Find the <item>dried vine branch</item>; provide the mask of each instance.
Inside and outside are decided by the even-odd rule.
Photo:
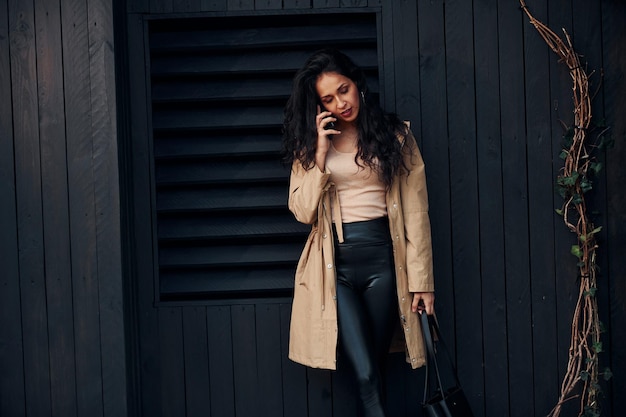
[[[573,315],[567,371],[562,382],[559,400],[548,417],[558,417],[565,402],[578,398],[580,402],[580,416],[600,416],[600,411],[598,397],[600,392],[598,355],[602,350],[600,335],[602,328],[599,318],[597,300],[595,296],[596,286],[596,251],[598,247],[595,236],[602,228],[593,225],[589,218],[584,194],[592,188],[590,176],[598,173],[602,166],[589,155],[587,140],[592,117],[588,75],[580,62],[579,57],[572,45],[571,38],[563,28],[565,42],[546,26],[531,15],[524,0],[520,0],[521,6],[533,25],[550,48],[568,68],[573,83],[574,125],[567,131],[561,156],[565,162],[557,178],[558,191],[565,200],[561,209],[556,211],[562,216],[567,227],[577,235],[577,244],[571,247],[571,251],[578,259],[580,285],[577,302]],[[606,378],[611,376],[608,368],[603,374]],[[579,385],[583,385],[580,393],[575,392]]]

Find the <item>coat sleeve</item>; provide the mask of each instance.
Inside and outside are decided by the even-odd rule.
[[[405,152],[405,163],[409,170],[408,175],[404,174],[400,179],[400,196],[402,204],[405,231],[407,272],[410,292],[434,292],[434,286],[431,229],[428,211],[428,200],[425,171],[425,166],[413,134],[409,130],[403,148]]]
[[[288,206],[290,210],[298,221],[305,224],[313,224],[317,219],[317,213],[319,202],[324,192],[329,181],[330,172],[327,168],[324,173],[317,167],[308,170],[304,169],[300,162],[296,160],[293,164],[290,179]]]

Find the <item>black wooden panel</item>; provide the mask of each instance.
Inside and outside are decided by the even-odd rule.
[[[76,360],[76,384],[80,389],[77,396],[78,415],[99,415],[103,413],[103,398],[99,302],[98,293],[99,289],[96,238],[96,222],[93,165],[94,161],[93,148],[90,91],[89,26],[87,5],[83,2],[75,1],[68,7],[62,7],[62,30],[66,112],[67,174],[68,181],[72,263],[72,271],[75,344]]]
[[[288,359],[289,339],[289,329],[291,313],[291,304],[280,304],[281,354],[282,367],[283,403],[283,414],[285,417],[290,416],[307,416],[307,384],[306,369],[303,365],[297,364]]]
[[[475,413],[479,415],[484,415],[484,385],[483,368],[480,360],[483,356],[483,348],[482,341],[475,337],[476,333],[482,333],[481,310],[482,304],[478,223],[466,219],[479,217],[478,184],[478,173],[476,149],[475,94],[475,78],[472,29],[473,25],[471,4],[464,1],[448,2],[445,9],[446,31],[447,93],[450,170],[451,216],[454,279],[456,355],[458,362],[459,377],[466,387],[466,393]],[[449,335],[446,340],[453,340]],[[468,384],[470,377],[473,383]]]
[[[231,307],[232,323],[232,341],[234,388],[235,396],[234,398],[236,415],[254,415],[258,406],[262,400],[260,396],[260,388],[257,383],[260,362],[264,359],[258,357],[256,348],[257,332],[255,324],[255,305],[235,305]]]
[[[144,46],[144,23],[142,15],[128,15],[129,66],[130,70],[129,119],[133,121],[130,125],[130,136],[133,140],[128,144],[133,160],[131,166],[131,178],[128,193],[133,202],[134,209],[129,215],[134,228],[134,243],[133,260],[138,273],[130,278],[132,284],[136,285],[136,305],[141,319],[138,324],[138,336],[141,368],[140,407],[144,414],[157,417],[162,416],[160,402],[153,400],[162,396],[160,380],[158,334],[158,311],[154,307],[155,295],[153,247],[153,223],[150,218],[153,208],[153,181],[151,167],[152,154],[149,152],[151,145],[148,139],[149,113],[147,105],[147,77]]]
[[[59,1],[46,4],[36,2],[35,17],[38,29],[36,35],[37,47],[37,79],[39,103],[40,136],[44,234],[46,281],[50,368],[51,409],[53,415],[75,416],[77,412],[76,405],[76,371],[75,362],[72,299],[72,288],[67,170],[65,138],[62,54],[57,52],[62,50],[61,35],[61,21]]]
[[[23,361],[25,384],[26,415],[50,415],[51,409],[49,340],[48,338],[44,255],[41,170],[40,165],[39,123],[37,82],[34,8],[33,3],[24,3],[10,2],[8,10],[10,31],[9,35],[13,108],[14,152],[15,164],[15,184],[17,208],[17,227],[19,247],[19,276],[21,295],[21,317],[23,344]]]
[[[429,201],[433,251],[436,297],[436,306],[442,331],[451,338],[454,333],[453,321],[454,311],[451,231],[450,216],[450,174],[449,170],[446,83],[445,31],[443,3],[435,2],[418,2],[418,16],[421,93],[420,101],[429,104],[422,106],[421,118],[423,122],[421,126],[412,126],[416,136],[421,137],[421,149],[426,166],[426,175],[429,192]],[[454,344],[450,342],[453,353]]]
[[[332,416],[332,380],[330,371],[311,368],[307,368],[307,378],[308,384],[307,388],[308,408],[308,415],[312,417],[317,416]]]
[[[229,306],[208,306],[207,312],[208,353],[209,359],[211,417],[235,417],[234,367],[231,310]]]
[[[605,99],[602,85],[606,82],[602,79],[603,69],[614,64],[603,60],[603,35],[602,24],[591,22],[602,22],[602,8],[600,2],[586,2],[578,0],[574,0],[573,5],[574,10],[572,36],[574,40],[576,49],[582,56],[581,63],[585,64],[590,77],[591,91],[595,91],[592,103],[593,114],[592,125],[588,144],[592,144],[594,138],[605,128],[606,122]],[[597,236],[599,244],[597,263],[599,272],[596,296],[599,308],[599,318],[608,331],[601,335],[601,341],[603,345],[603,351],[600,355],[600,373],[610,363],[610,359],[613,354],[613,348],[610,343],[613,328],[611,326],[611,289],[608,279],[609,261],[607,241],[607,233],[608,207],[607,203],[608,191],[608,181],[607,172],[604,168],[597,177],[593,179],[593,190],[586,195],[587,206],[592,222],[597,226],[602,226],[602,230]],[[600,377],[600,383],[603,394],[601,401],[601,407],[603,411],[611,408],[612,397],[617,394],[610,391],[610,382],[605,382],[604,378]],[[598,161],[604,164],[607,160],[603,151],[598,152],[594,147],[590,147]],[[613,410],[613,415],[618,415],[617,410]]]
[[[207,312],[205,307],[201,306],[191,306],[183,308],[183,335],[185,378],[186,416],[191,417],[205,417],[209,415],[211,407],[210,400],[211,387],[209,381],[208,335],[207,324]]]
[[[600,251],[604,253],[609,262],[606,272],[600,275],[601,285],[610,287],[610,317],[608,339],[605,333],[605,343],[610,343],[611,355],[601,355],[601,368],[608,367],[612,369],[613,375],[608,385],[612,394],[611,402],[612,416],[616,417],[623,413],[623,395],[626,391],[626,350],[623,348],[626,344],[626,282],[624,278],[624,249],[626,245],[626,194],[623,190],[626,182],[626,172],[623,162],[626,158],[626,121],[623,116],[626,112],[626,103],[623,98],[623,93],[626,89],[626,80],[624,73],[626,66],[626,56],[623,52],[623,47],[626,43],[626,26],[623,22],[626,17],[626,3],[613,1],[602,1],[603,59],[604,79],[603,83],[605,110],[605,115],[612,132],[611,136],[615,141],[615,147],[606,151],[607,183],[607,234],[606,241],[602,242]]]
[[[507,75],[500,80],[502,151],[503,168],[504,246],[507,312],[510,412],[511,417],[534,415],[534,397],[527,389],[533,385],[532,364],[532,336],[530,307],[531,299],[530,284],[528,232],[529,228],[527,179],[525,174],[526,165],[525,117],[524,86],[523,35],[521,12],[518,8],[498,8],[499,19],[498,24],[500,28],[508,28],[500,34],[499,51],[500,72]]]
[[[3,255],[3,272],[0,279],[0,337],[0,416],[25,415],[24,368],[21,319],[17,226],[17,213],[15,189],[14,150],[11,72],[10,53],[0,53],[0,196],[0,231],[0,251]],[[0,1],[0,51],[9,51],[9,19],[7,1]]]
[[[561,218],[556,215],[554,229],[555,243],[554,260],[557,267],[555,272],[557,340],[556,350],[558,370],[558,380],[561,381],[566,371],[571,335],[571,322],[578,292],[578,270],[570,250],[571,246],[575,241],[573,234],[566,228]],[[552,146],[553,164],[553,181],[563,165],[563,160],[558,157],[562,148],[561,139],[564,133],[563,123],[569,124],[573,123],[572,81],[569,73],[564,67],[563,63],[558,62],[555,55],[548,56],[550,68],[551,107],[552,107],[551,123],[553,142]],[[550,25],[560,36],[563,32],[556,28],[564,28],[571,34],[573,12],[571,2],[560,2],[555,4],[549,3],[548,15],[550,20]],[[570,401],[562,411],[564,415],[577,413],[578,403]],[[559,208],[563,201],[557,194],[554,198],[554,208]],[[557,392],[548,406],[557,404],[559,388]]]
[[[258,359],[257,382],[259,389],[259,406],[256,411],[261,415],[269,417],[280,417],[284,416],[283,407],[283,395],[282,366],[281,335],[280,304],[265,304],[257,306],[255,311],[256,327],[256,351]]]
[[[485,404],[485,416],[496,417],[508,414],[508,380],[506,306],[506,295],[504,259],[501,255],[504,246],[503,217],[502,151],[500,124],[500,105],[499,87],[500,79],[498,57],[497,5],[495,0],[488,3],[475,3],[474,9],[475,66],[476,76],[476,120],[478,177],[479,184],[478,193],[480,208],[479,214],[482,287],[482,311],[485,384],[484,388]]]
[[[417,2],[392,2],[393,12],[394,62],[395,77],[396,111],[401,119],[410,121],[413,126],[421,126],[421,116],[419,61],[415,46],[418,45]],[[418,136],[418,144],[423,139]]]
[[[88,54],[90,65],[89,79],[90,83],[90,112],[92,128],[91,140],[93,144],[94,204],[96,228],[95,243],[97,248],[96,259],[97,263],[98,285],[97,289],[101,355],[102,393],[103,411],[105,416],[127,415],[126,370],[123,307],[123,293],[121,259],[120,212],[117,135],[115,65],[114,50],[106,46],[114,44],[113,11],[113,2],[109,0],[98,0],[89,2],[88,12],[89,40]]]
[[[546,230],[554,230],[555,224],[559,220],[554,211],[554,190],[552,165],[553,158],[552,133],[550,126],[550,117],[551,107],[549,79],[549,61],[555,57],[532,25],[526,23],[523,27],[524,33],[524,58],[526,78],[526,129],[528,184],[528,202],[530,231],[529,238],[532,316],[533,352],[534,365],[533,369],[534,391],[534,415],[547,415],[551,410],[558,395],[558,358],[555,351],[545,350],[545,345],[556,346],[556,295],[553,279],[545,279],[555,271],[554,256],[554,238],[552,234],[547,234]],[[548,7],[537,4],[533,11],[537,18],[547,22]],[[559,141],[558,134],[554,140]]]
[[[160,377],[161,389],[164,394],[158,399],[151,399],[160,403],[162,416],[173,416],[184,414],[186,409],[185,365],[184,362],[185,357],[183,344],[184,340],[182,312],[182,308],[161,308],[158,310],[159,322],[159,336],[160,362],[159,364],[161,372]]]
[[[151,21],[149,35],[153,133],[160,275],[160,289],[164,297],[193,294],[192,285],[197,285],[196,292],[211,297],[211,288],[215,288],[216,296],[223,297],[226,283],[231,282],[233,296],[254,291],[257,282],[259,294],[286,294],[292,286],[293,271],[286,267],[294,265],[308,227],[298,224],[286,208],[289,169],[280,163],[280,139],[284,105],[290,93],[293,74],[311,52],[333,41],[333,46],[344,45],[367,70],[372,80],[377,80],[375,15],[360,14],[347,17],[337,15],[260,18],[250,17]],[[269,281],[266,277],[268,268],[282,274]],[[253,270],[260,270],[260,280],[251,279]],[[375,95],[379,85],[374,81],[372,87]]]

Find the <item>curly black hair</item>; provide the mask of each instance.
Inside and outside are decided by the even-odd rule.
[[[304,65],[296,74],[293,81],[293,89],[284,111],[283,134],[283,147],[284,163],[289,164],[298,159],[305,169],[311,169],[315,164],[315,154],[317,142],[317,127],[315,123],[317,108],[320,102],[316,89],[316,82],[321,74],[333,72],[348,77],[355,83],[362,94],[359,113],[356,121],[359,134],[357,154],[355,160],[359,165],[359,160],[372,169],[378,171],[381,180],[388,187],[392,184],[393,178],[403,170],[409,172],[404,163],[402,141],[398,140],[398,136],[404,138],[408,132],[406,125],[395,114],[383,111],[373,98],[369,96],[365,74],[348,56],[334,49],[324,49],[316,52],[308,58]]]

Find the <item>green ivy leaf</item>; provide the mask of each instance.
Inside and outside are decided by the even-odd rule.
[[[586,381],[588,380],[590,375],[589,374],[587,371],[582,371],[581,370],[580,375],[581,380]]]
[[[593,343],[592,347],[595,353],[600,353],[603,351],[602,348],[602,342],[600,341],[598,341]]]
[[[560,159],[565,160],[566,160],[569,154],[570,153],[566,150],[564,149],[560,152],[559,157]]]
[[[613,375],[610,369],[611,368],[606,367],[602,373],[603,377],[604,380],[607,381],[611,379]]]
[[[555,211],[558,215],[563,216],[564,213],[562,209],[555,209]]]
[[[602,226],[601,226],[599,227],[598,227],[594,229],[590,232],[587,234],[595,234],[599,233],[602,229]]]
[[[601,172],[603,168],[603,164],[600,162],[592,162],[590,165],[591,170],[593,171],[596,176]]]
[[[571,250],[571,252],[572,254],[580,259],[582,257],[583,253],[581,249],[578,245],[572,245]]]
[[[589,191],[593,188],[592,186],[592,182],[585,178],[584,176],[580,183],[581,189],[583,193],[585,193]]]

